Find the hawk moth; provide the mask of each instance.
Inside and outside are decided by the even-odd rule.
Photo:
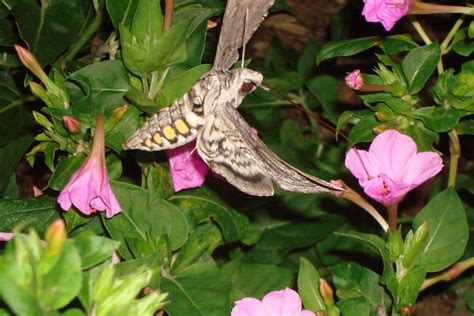
[[[262,83],[263,75],[248,68],[229,69],[239,58],[238,49],[244,46],[262,22],[275,0],[229,0],[227,4],[213,68],[198,81],[189,91],[170,106],[153,115],[124,145],[124,149],[136,149],[148,151],[155,151],[175,148],[196,139],[196,148],[199,154],[212,170],[226,178],[227,181],[245,193],[260,196],[270,196],[274,194],[273,181],[286,190],[297,192],[310,193],[338,191],[342,189],[325,181],[305,173],[282,160],[275,154],[252,132],[251,128],[236,109],[247,94],[255,90]]]

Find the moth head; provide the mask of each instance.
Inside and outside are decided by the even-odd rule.
[[[239,91],[242,95],[245,95],[255,90],[261,83],[263,79],[263,75],[258,72],[249,69],[243,68],[239,69],[238,68],[239,86],[240,84]]]

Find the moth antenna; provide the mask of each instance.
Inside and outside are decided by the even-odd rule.
[[[241,68],[244,68],[245,55],[246,45],[246,33],[248,18],[248,13],[249,11],[247,7],[246,11],[244,23],[243,36],[242,56],[241,64]]]
[[[349,143],[351,148],[354,149],[355,153],[368,177],[371,177],[358,151],[357,147],[353,144],[351,144],[351,140],[343,133],[335,128],[331,125],[322,119],[319,115],[308,110],[302,105],[293,101],[293,100],[289,98],[276,89],[275,89],[270,86],[265,84],[260,84],[262,85],[258,86],[267,91],[273,92],[289,103],[294,106],[301,111],[311,117],[317,121],[322,125],[331,130],[337,135],[339,135],[343,138]]]

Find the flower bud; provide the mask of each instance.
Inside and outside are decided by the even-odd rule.
[[[57,219],[48,227],[45,233],[45,238],[47,250],[48,254],[54,255],[60,252],[65,241],[67,237],[65,227],[64,221],[61,219]]]
[[[378,111],[374,113],[377,120],[381,122],[385,122],[389,121],[390,117],[390,116],[387,112],[383,111]]]
[[[32,188],[33,196],[36,197],[42,196],[44,194],[43,190],[42,190],[35,185],[33,185]]]
[[[412,267],[417,264],[417,262],[420,257],[422,250],[426,245],[428,233],[427,226],[424,222],[416,231],[410,239],[408,233],[405,241],[405,245],[404,256],[402,262],[403,266],[408,269]]]
[[[15,50],[16,50],[20,60],[24,66],[43,82],[44,82],[49,79],[44,71],[33,54],[28,50],[19,45],[15,45]]]
[[[219,23],[210,19],[207,22],[207,30],[209,30],[215,28],[218,24]]]
[[[79,134],[81,131],[81,126],[80,121],[79,121],[73,117],[68,115],[67,115],[62,118],[63,124],[67,131],[71,134]]]
[[[332,289],[328,283],[322,278],[320,278],[319,283],[319,290],[322,297],[324,301],[327,306],[333,306],[334,304],[333,290]]]
[[[376,126],[373,128],[374,133],[378,135],[379,134],[381,134],[386,131],[390,129],[390,127],[385,124],[381,124]]]
[[[355,90],[359,90],[363,85],[364,84],[364,80],[362,75],[359,69],[357,69],[355,70],[347,75],[346,74],[345,81],[346,85]]]
[[[46,103],[48,103],[48,95],[46,90],[40,85],[32,81],[29,82],[30,89],[33,94],[34,95],[42,100]]]
[[[115,124],[119,122],[122,118],[128,109],[128,104],[121,105],[123,106],[118,107],[113,111],[111,119],[111,122]]]

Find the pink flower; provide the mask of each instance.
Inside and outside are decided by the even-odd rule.
[[[235,305],[231,312],[231,316],[316,316],[312,311],[302,310],[302,302],[297,292],[287,287],[286,289],[278,291],[274,291],[267,294],[261,301],[255,298],[247,297],[235,302]]]
[[[72,116],[68,115],[64,115],[62,119],[64,127],[65,127],[67,131],[71,134],[79,134],[81,131],[81,123],[77,119]]]
[[[174,149],[167,150],[167,154],[170,162],[170,169],[174,190],[177,192],[184,189],[198,187],[202,186],[209,168],[199,155],[195,149],[195,141],[192,142]]]
[[[104,117],[99,113],[96,117],[96,125],[91,152],[80,168],[75,172],[67,184],[60,193],[57,200],[63,210],[69,210],[73,204],[81,213],[89,215],[97,211],[105,211],[107,219],[122,211],[121,207],[116,198],[109,184],[105,161],[104,126]]]
[[[364,6],[362,14],[368,22],[378,22],[382,23],[384,27],[387,31],[391,30],[397,21],[407,14],[412,8],[414,4],[414,0],[364,0]]]
[[[359,69],[357,69],[346,75],[345,80],[346,85],[355,90],[358,90],[363,86],[364,82],[362,75]]]
[[[12,233],[0,232],[0,241],[8,241],[12,239],[13,239],[14,235],[14,233]]]
[[[417,148],[415,142],[409,137],[395,130],[387,130],[375,138],[368,151],[362,150],[357,150],[362,161],[360,161],[354,149],[351,149],[346,156],[345,165],[358,179],[366,194],[386,206],[392,205],[401,201],[407,193],[440,172],[443,166],[442,160],[439,155],[434,152],[425,152],[417,153]]]

